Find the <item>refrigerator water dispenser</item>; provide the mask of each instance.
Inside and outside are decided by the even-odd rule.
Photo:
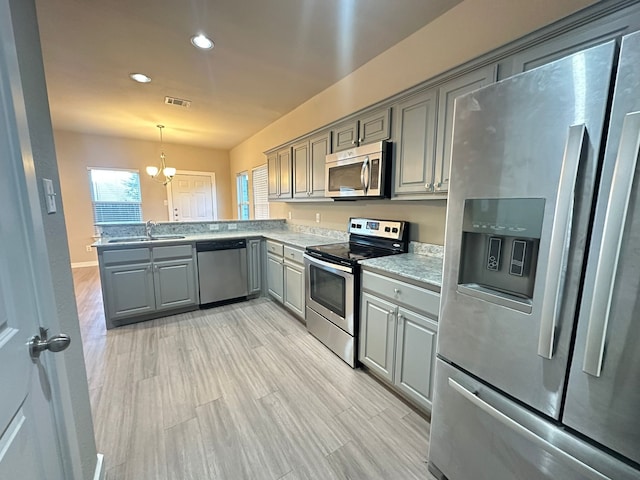
[[[465,199],[458,287],[459,292],[527,313],[531,313],[531,300],[533,296],[539,244],[541,234],[545,199],[515,198],[507,199]]]

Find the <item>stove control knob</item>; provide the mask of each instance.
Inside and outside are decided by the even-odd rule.
[[[385,232],[390,232],[391,230],[391,228],[387,226],[386,228],[385,226]]]
[[[396,227],[392,228],[392,233],[398,233],[398,229],[399,228]]]

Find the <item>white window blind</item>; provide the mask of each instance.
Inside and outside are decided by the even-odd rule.
[[[252,174],[253,195],[254,211],[254,219],[269,219],[268,187],[268,175],[267,164],[253,169]]]
[[[114,222],[142,222],[141,197],[139,175],[138,171],[113,169],[89,168],[89,172],[94,218],[95,224]]]

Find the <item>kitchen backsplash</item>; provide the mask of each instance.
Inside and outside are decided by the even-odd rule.
[[[289,230],[297,233],[306,234],[316,235],[338,240],[342,240],[344,241],[348,240],[349,236],[348,232],[327,229],[318,227],[302,225],[292,224],[287,224]]]
[[[413,253],[423,255],[440,258],[444,258],[444,246],[410,241],[408,248],[409,253]]]

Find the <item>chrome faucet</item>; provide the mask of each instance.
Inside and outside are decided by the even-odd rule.
[[[146,235],[148,238],[152,238],[152,228],[156,226],[156,222],[152,221],[153,220],[148,220],[145,224]]]

